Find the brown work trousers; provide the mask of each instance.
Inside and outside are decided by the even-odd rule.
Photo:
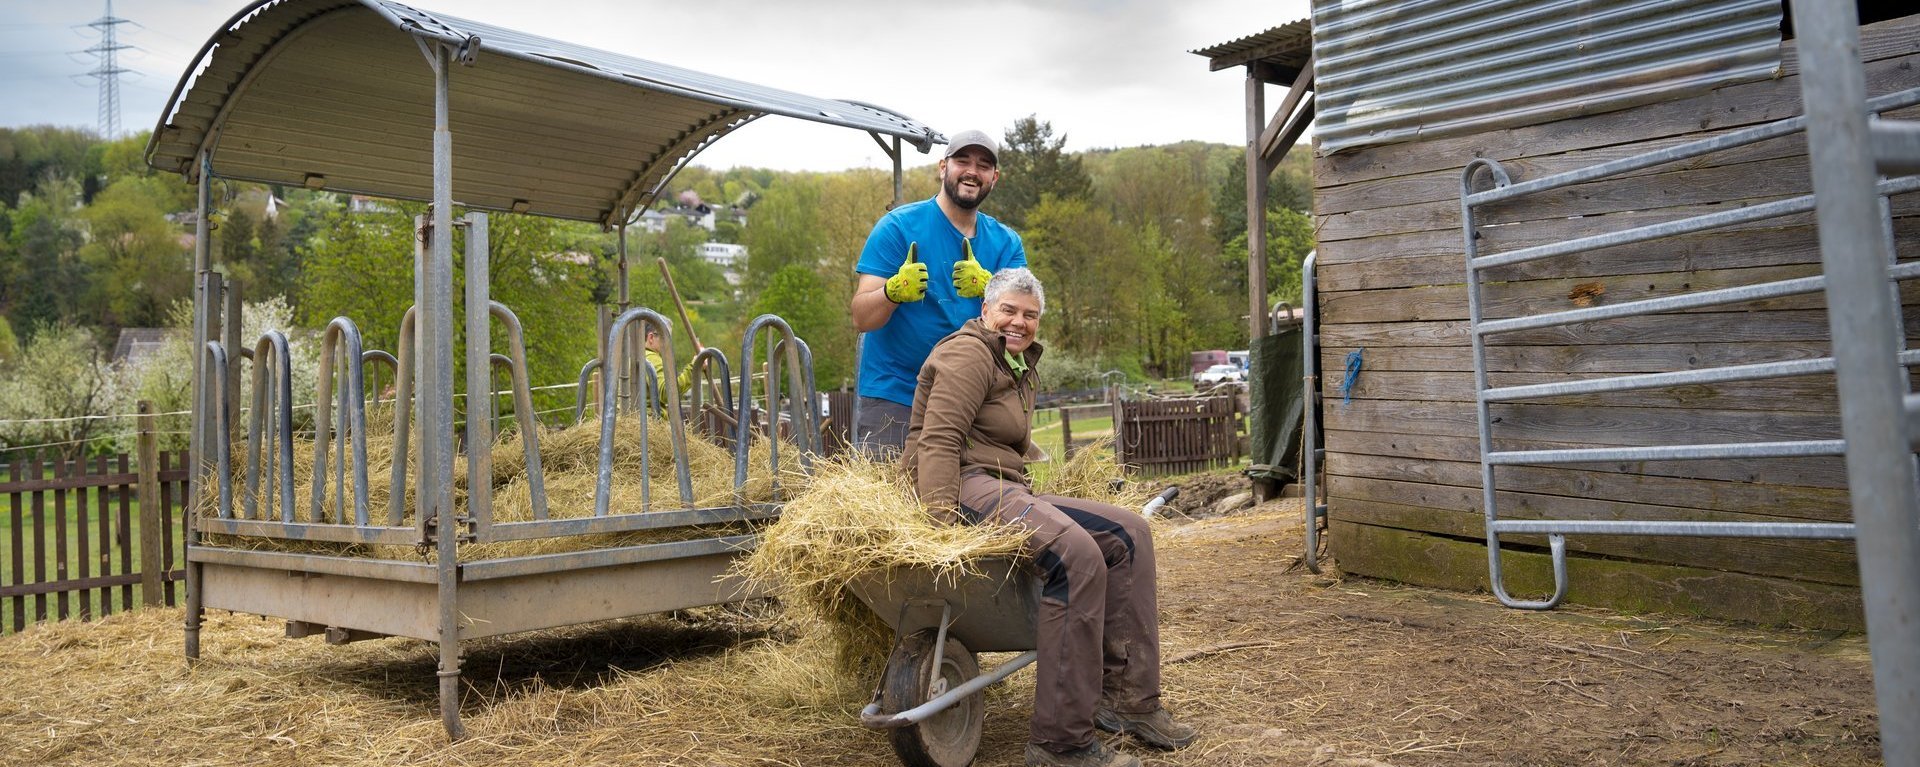
[[[1159,652],[1155,556],[1148,523],[1140,513],[1113,505],[1059,496],[1032,494],[1027,486],[980,472],[962,477],[959,499],[962,515],[977,524],[994,523],[1017,525],[1029,531],[1027,547],[1042,583],[1037,636],[1037,684],[1030,741],[1057,752],[1089,745],[1093,741],[1095,706],[1104,698],[1116,712],[1147,713],[1160,708]]]

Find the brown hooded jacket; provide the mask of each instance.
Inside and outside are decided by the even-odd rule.
[[[902,462],[915,481],[919,499],[937,516],[955,522],[961,475],[983,470],[1010,481],[1026,483],[1025,462],[1034,452],[1031,436],[1036,368],[1043,350],[1037,341],[1021,353],[1028,370],[1017,377],[1006,359],[1005,336],[988,328],[976,317],[936,344],[919,374]]]

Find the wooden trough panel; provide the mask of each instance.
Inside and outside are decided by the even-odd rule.
[[[1485,589],[1487,574],[1460,207],[1460,169],[1476,156],[1499,159],[1521,182],[1799,114],[1800,101],[1794,41],[1784,43],[1784,76],[1628,110],[1474,135],[1381,146],[1315,159],[1322,370],[1342,370],[1348,353],[1364,348],[1362,373],[1344,405],[1339,380],[1323,378],[1331,548],[1344,571],[1434,585]],[[1575,557],[1570,600],[1633,609],[1668,609],[1751,620],[1849,628],[1861,626],[1851,542],[1568,536]],[[1844,469],[1839,457],[1502,467],[1498,472],[1501,518],[1849,521]],[[1825,356],[1830,348],[1822,293],[1493,336],[1487,354],[1491,386],[1503,386]],[[1493,406],[1495,450],[1838,438],[1840,430],[1831,374],[1777,380],[1566,397]],[[1483,278],[1483,315],[1490,320],[1818,274],[1820,256],[1810,214],[1500,268]],[[1811,191],[1803,138],[1797,135],[1483,207],[1480,252],[1489,254],[1806,194]],[[1879,95],[1920,85],[1920,15],[1862,27],[1869,93]],[[1920,259],[1920,193],[1891,198],[1897,254]],[[1920,284],[1900,287],[1909,347],[1920,341]],[[1545,539],[1517,535],[1510,565],[1538,570],[1525,548]],[[1529,599],[1551,588],[1521,578],[1510,587]]]
[[[660,556],[648,556],[648,546],[619,550],[591,550],[580,554],[615,558],[605,565],[584,567],[552,557],[560,567],[526,567],[512,559],[463,563],[456,597],[462,620],[461,639],[472,639],[737,601],[760,595],[727,571],[744,544],[717,539],[651,545]],[[188,558],[203,565],[203,605],[208,608],[279,617],[295,622],[432,641],[440,639],[437,576],[433,564],[192,547]],[[689,551],[689,544],[711,553]]]

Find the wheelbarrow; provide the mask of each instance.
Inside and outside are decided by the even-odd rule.
[[[906,767],[967,767],[976,755],[983,730],[985,689],[1036,661],[1036,624],[1041,584],[1022,559],[996,558],[979,561],[974,575],[945,578],[923,568],[900,568],[855,579],[848,588],[895,631],[896,640],[873,700],[860,713],[862,725],[887,730],[896,753]],[[1020,652],[1017,656],[983,673],[976,654],[984,652]],[[1142,508],[1148,517],[1177,495],[1178,488],[1169,488]]]

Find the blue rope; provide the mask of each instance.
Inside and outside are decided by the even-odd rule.
[[[1350,404],[1352,400],[1352,394],[1363,366],[1363,355],[1364,349],[1357,349],[1348,353],[1345,359],[1345,372],[1342,387],[1343,404]]]

